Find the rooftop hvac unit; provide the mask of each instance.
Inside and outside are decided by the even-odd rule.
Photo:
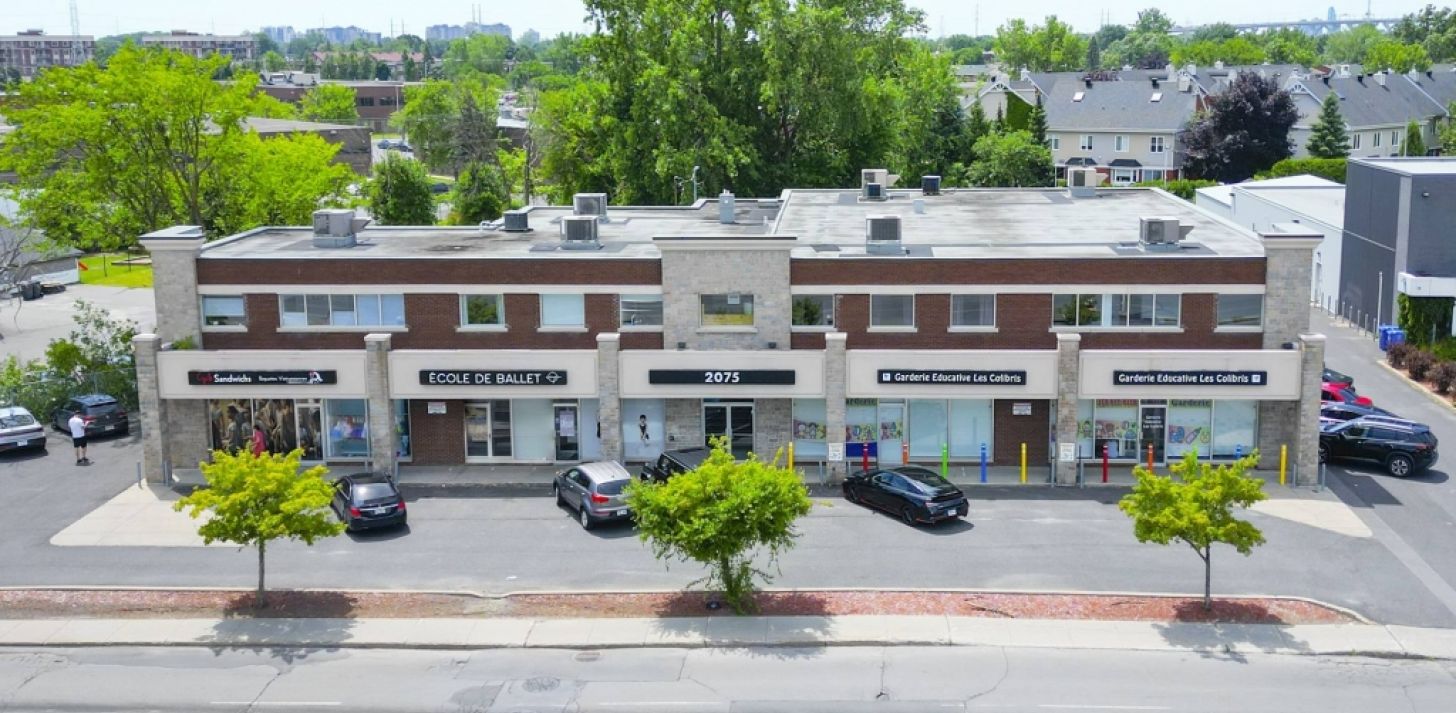
[[[583,250],[598,249],[600,245],[598,234],[598,223],[595,215],[575,215],[561,218],[562,242],[561,248]]]
[[[1145,217],[1140,219],[1139,243],[1148,248],[1159,249],[1174,249],[1187,234],[1191,232],[1194,226],[1182,226],[1176,218],[1160,217]]]
[[[1067,184],[1070,195],[1074,198],[1088,198],[1095,197],[1097,188],[1104,177],[1093,168],[1082,168],[1069,168],[1066,173],[1067,177]]]
[[[503,215],[503,230],[506,232],[525,232],[530,231],[528,215],[529,211],[522,209],[511,210],[505,211]]]
[[[735,223],[736,198],[732,192],[724,189],[718,198],[719,220],[720,224],[731,224]]]
[[[860,182],[862,191],[869,183],[876,183],[886,187],[889,183],[889,174],[888,169],[863,169],[861,172],[861,180]]]
[[[872,200],[876,201],[888,199],[883,184],[874,182],[864,184],[862,195],[863,200]]]
[[[901,218],[896,215],[871,215],[866,217],[866,252],[870,254],[897,255],[904,253],[901,235]]]
[[[574,216],[584,216],[607,217],[607,193],[578,193],[573,196]]]
[[[323,248],[343,248],[352,247],[357,244],[356,233],[366,227],[371,220],[357,217],[352,209],[323,209],[313,212],[313,246]]]
[[[923,195],[932,196],[940,194],[941,177],[937,175],[926,175],[922,177],[922,184],[921,186]]]

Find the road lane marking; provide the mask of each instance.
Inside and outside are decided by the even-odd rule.
[[[1038,708],[1051,709],[1084,710],[1117,710],[1140,711],[1161,711],[1172,710],[1172,707],[1162,706],[1114,705],[1057,704],[1039,704]]]
[[[338,701],[260,701],[256,702],[250,701],[211,701],[209,705],[222,706],[250,706],[254,707],[277,706],[308,707],[330,707],[343,705]]]

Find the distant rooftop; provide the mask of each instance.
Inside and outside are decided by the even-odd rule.
[[[1456,175],[1456,157],[1408,157],[1404,158],[1353,158],[1349,161],[1371,165],[1389,171],[1405,175]]]
[[[1235,194],[1241,193],[1279,206],[1336,229],[1343,229],[1345,197],[1345,187],[1341,184],[1314,176],[1304,175],[1250,182],[1231,186]]]
[[[354,125],[314,122],[300,120],[257,117],[245,117],[242,122],[249,129],[260,134],[353,130],[362,128]]]

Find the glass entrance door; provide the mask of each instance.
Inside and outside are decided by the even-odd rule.
[[[555,443],[555,458],[559,461],[573,461],[580,460],[580,454],[579,413],[577,403],[559,403],[554,405]]]
[[[466,451],[466,462],[479,462],[485,460],[496,460],[510,457],[512,452],[510,402],[505,400],[466,403],[464,408]]]
[[[904,402],[893,402],[881,401],[878,406],[878,426],[877,459],[880,466],[885,467],[904,465],[904,458],[903,448],[905,431],[904,426],[905,406]]]
[[[754,404],[750,402],[704,402],[704,432],[707,445],[711,445],[711,440],[716,437],[725,436],[729,438],[730,448],[734,457],[740,459],[746,458],[753,447],[754,429]]]
[[[1153,455],[1153,461],[1160,464],[1165,461],[1166,406],[1141,406],[1139,452],[1135,455],[1139,462],[1146,462],[1149,447],[1151,446]]]

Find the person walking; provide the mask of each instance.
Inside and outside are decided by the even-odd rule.
[[[91,463],[87,455],[86,422],[79,413],[73,413],[67,423],[75,452],[77,465],[87,465]]]
[[[255,457],[259,457],[265,453],[267,449],[267,440],[266,435],[261,423],[255,422],[251,439],[251,452]]]

